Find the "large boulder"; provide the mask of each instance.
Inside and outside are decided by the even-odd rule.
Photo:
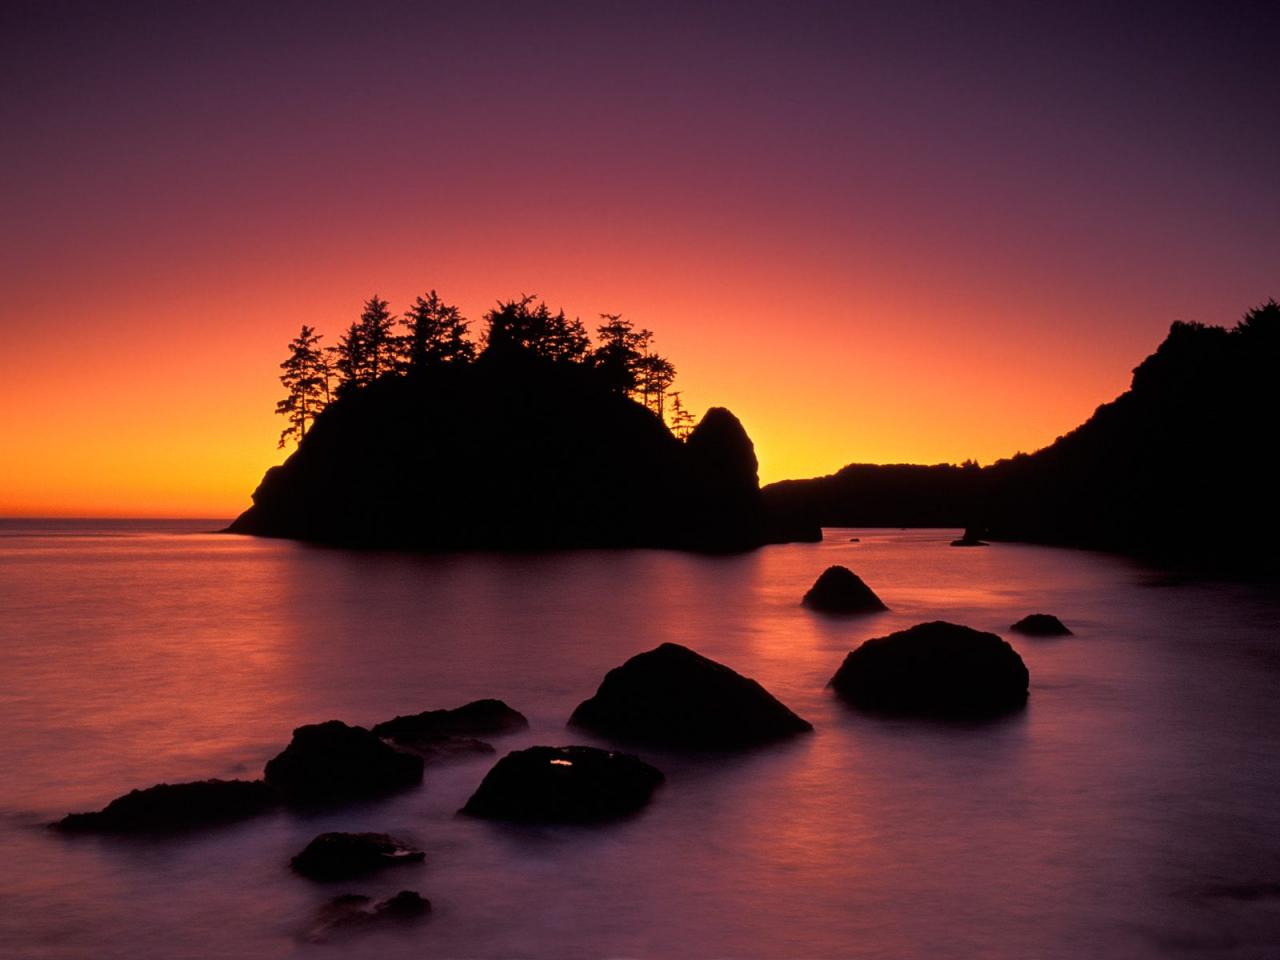
[[[665,643],[655,649],[635,656],[608,673],[594,696],[580,704],[570,718],[570,724],[607,735],[674,748],[711,749],[746,747],[813,730],[812,725],[791,711],[756,682],[679,644]]]
[[[354,833],[331,832],[318,835],[298,854],[291,859],[291,866],[297,872],[315,880],[343,880],[369,873],[391,866],[422,862],[425,856],[424,852],[402,841],[383,833]]]
[[[1060,619],[1053,615],[1041,613],[1036,613],[1025,616],[1010,627],[1011,631],[1030,636],[1047,637],[1072,635],[1072,631],[1064,625]]]
[[[862,579],[844,566],[836,565],[827,568],[805,595],[802,602],[805,606],[824,613],[853,614],[886,611],[887,607]]]
[[[660,771],[636,757],[595,748],[579,746],[558,747],[538,746],[507,754],[489,772],[460,812],[483,818],[527,822],[581,823],[612,819],[635,812],[647,804],[654,790],[665,780]]]
[[[999,636],[937,620],[867,641],[849,654],[829,683],[842,698],[859,707],[885,712],[952,717],[975,717],[999,714],[1023,707],[1028,694],[1029,672],[1017,652]]]
[[[470,702],[458,708],[427,711],[411,715],[403,715],[376,725],[371,729],[375,735],[401,743],[416,743],[454,737],[478,737],[503,734],[527,728],[528,722],[525,716],[498,699],[483,699]]]
[[[333,720],[327,722],[296,728],[289,746],[265,765],[264,780],[280,791],[288,802],[302,805],[323,804],[373,796],[418,784],[422,779],[424,763],[423,758],[393,749],[368,730]]]
[[[275,791],[262,781],[212,780],[173,784],[162,783],[145,789],[137,789],[112,801],[101,811],[69,814],[52,825],[59,829],[72,832],[136,833],[181,831],[242,820],[268,810],[279,803],[279,798]]]

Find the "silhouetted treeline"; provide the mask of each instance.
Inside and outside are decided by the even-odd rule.
[[[323,352],[314,329],[304,327],[283,366],[289,396],[279,407],[291,420],[284,438],[300,441],[284,464],[270,469],[253,495],[253,506],[232,523],[231,531],[344,545],[437,550],[644,546],[720,551],[748,549],[770,541],[820,538],[820,530],[785,527],[767,513],[761,500],[754,449],[739,421],[726,410],[712,407],[696,426],[672,387],[674,366],[651,350],[652,334],[615,315],[605,315],[594,343],[581,323],[526,297],[500,303],[487,316],[478,348],[467,337],[466,320],[432,293],[418,300],[398,322],[384,300],[373,298],[334,348]]]
[[[479,350],[469,336],[470,324],[455,306],[444,302],[433,288],[399,317],[391,311],[389,303],[375,295],[366,302],[360,315],[331,347],[320,347],[323,337],[307,324],[291,343],[280,378],[288,393],[277,405],[277,412],[288,419],[278,444],[299,443],[331,400],[367,388],[386,376],[427,376],[448,367],[472,363],[480,352],[497,356],[527,355],[558,364],[574,364],[592,372],[605,389],[636,400],[665,420],[680,440],[689,436],[693,419],[671,388],[677,374],[673,363],[652,350],[653,333],[616,314],[602,314],[595,345],[581,321],[551,309],[531,295],[500,302],[485,315]]]
[[[977,527],[990,538],[1079,546],[1124,552],[1182,566],[1241,572],[1280,570],[1280,519],[1273,462],[1280,397],[1280,305],[1273,300],[1249,312],[1234,328],[1175,322],[1163,344],[1135,369],[1130,390],[1099,408],[1086,423],[1034,454],[1021,454],[986,467],[848,467],[831,477],[774,484],[763,492],[772,510],[802,522],[837,525]]]

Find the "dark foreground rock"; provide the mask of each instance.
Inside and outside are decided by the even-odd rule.
[[[458,708],[428,711],[399,717],[375,725],[371,730],[375,735],[401,743],[415,743],[446,738],[468,737],[472,738],[504,734],[527,728],[529,723],[524,715],[497,699],[483,699],[470,702]]]
[[[987,542],[981,539],[980,532],[975,528],[966,528],[961,538],[951,541],[950,546],[955,547],[974,547],[989,546]]]
[[[1009,630],[1026,635],[1044,637],[1072,635],[1072,631],[1063,624],[1056,616],[1041,613],[1037,613],[1026,616],[1012,625]]]
[[[508,753],[490,771],[460,812],[483,818],[527,822],[582,823],[612,819],[635,812],[647,804],[653,792],[665,779],[660,771],[634,756],[585,746],[552,747],[538,746]]]
[[[279,798],[275,791],[262,781],[215,780],[159,785],[133,791],[112,801],[102,811],[70,814],[52,826],[71,832],[136,833],[179,831],[233,822],[254,816],[277,806]]]
[[[374,904],[370,897],[356,894],[347,894],[334,898],[322,908],[316,921],[303,938],[312,942],[322,942],[341,935],[400,922],[412,921],[431,912],[431,903],[415,891],[404,890],[390,898]]]
[[[827,568],[804,596],[803,604],[812,609],[826,613],[849,614],[877,612],[888,610],[886,606],[861,578],[844,566],[836,565]]]
[[[422,862],[425,856],[424,852],[387,834],[330,832],[321,834],[311,841],[304,850],[292,858],[291,865],[296,872],[316,880],[343,880],[377,871],[386,867]]]
[[[978,717],[996,715],[1023,707],[1028,696],[1029,674],[1020,656],[1000,636],[937,620],[867,641],[850,653],[829,683],[842,698],[859,707],[885,712],[950,717]]]
[[[421,783],[424,763],[422,758],[393,749],[368,730],[333,720],[324,723],[299,727],[294,730],[292,740],[286,749],[266,764],[264,781],[281,792],[287,802],[300,805],[317,805],[375,796]]]
[[[756,682],[679,644],[665,643],[655,649],[633,657],[621,666],[608,672],[595,695],[578,706],[569,720],[570,724],[607,735],[674,748],[711,749],[746,747],[813,730],[812,725],[791,711]]]

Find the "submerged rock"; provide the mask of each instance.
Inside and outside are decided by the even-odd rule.
[[[286,749],[266,764],[264,780],[280,791],[288,802],[303,805],[322,804],[378,795],[421,783],[424,764],[422,758],[392,748],[366,729],[334,720],[323,723],[303,726],[294,730],[292,740]]]
[[[527,728],[528,722],[525,716],[498,699],[484,699],[473,701],[455,709],[434,710],[395,718],[375,725],[371,730],[377,736],[403,743],[413,743],[451,737],[477,737],[503,734]]]
[[[993,715],[1022,708],[1028,696],[1029,672],[1017,652],[999,636],[937,620],[867,641],[849,654],[829,683],[842,698],[857,706],[878,711],[937,716],[970,717]]]
[[[538,746],[506,754],[489,772],[460,812],[483,818],[527,822],[581,823],[617,818],[636,811],[647,804],[653,792],[665,779],[660,771],[634,756],[583,746],[554,747]]]
[[[965,529],[962,537],[956,540],[951,541],[950,546],[957,547],[975,547],[988,546],[989,543],[981,539],[979,528],[970,527]]]
[[[324,880],[341,880],[369,873],[386,867],[424,861],[424,852],[387,834],[330,832],[321,834],[312,840],[302,852],[292,858],[291,865],[296,872],[313,879]]]
[[[112,801],[102,811],[70,814],[52,825],[59,829],[72,832],[137,833],[178,831],[233,822],[254,816],[277,806],[279,798],[275,791],[262,781],[212,780],[173,784],[162,783],[148,788],[135,790]]]
[[[827,568],[805,595],[802,602],[806,607],[823,612],[848,614],[886,611],[887,607],[862,579],[844,566],[836,565]]]
[[[431,903],[415,891],[403,890],[392,897],[374,904],[370,897],[356,894],[347,894],[334,898],[322,908],[316,921],[304,937],[311,942],[322,942],[336,936],[392,922],[413,920],[431,912]]]
[[[608,673],[594,696],[578,706],[568,723],[600,733],[675,748],[728,748],[754,745],[813,730],[812,725],[791,711],[756,682],[679,644],[665,643],[655,649],[635,656]]]
[[[1072,631],[1063,624],[1056,616],[1041,613],[1037,613],[1026,616],[1012,625],[1009,630],[1031,636],[1063,636],[1072,635]]]

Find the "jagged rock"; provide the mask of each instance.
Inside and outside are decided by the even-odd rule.
[[[585,746],[553,747],[537,746],[507,754],[490,771],[460,812],[483,818],[527,822],[592,822],[620,817],[642,808],[665,778],[660,771],[636,757]]]
[[[772,696],[760,684],[679,644],[665,643],[655,649],[635,656],[607,674],[595,695],[578,706],[568,722],[605,735],[679,748],[725,748],[750,746],[813,730],[812,726]]]
[[[867,641],[849,654],[829,683],[842,698],[859,707],[885,712],[957,717],[993,715],[1018,709],[1026,703],[1030,673],[1016,651],[997,635],[937,620]]]
[[[888,609],[880,599],[865,583],[862,579],[844,566],[834,565],[825,570],[803,598],[803,604],[812,609],[827,613],[853,614],[884,611]]]
[[[321,804],[373,796],[421,783],[424,763],[423,758],[393,749],[368,730],[333,720],[324,723],[299,727],[293,731],[293,739],[287,748],[266,764],[264,781],[281,791],[288,802],[296,804]]]
[[[1071,635],[1072,631],[1063,624],[1056,616],[1040,613],[1036,613],[1024,617],[1011,626],[1009,630],[1030,636],[1038,636],[1042,637]]]
[[[525,716],[498,699],[483,699],[470,702],[459,708],[428,711],[400,717],[374,725],[372,732],[378,736],[401,743],[418,743],[446,738],[491,736],[528,728],[528,722]]]
[[[370,897],[364,895],[346,894],[334,898],[321,909],[316,921],[303,938],[312,942],[322,942],[335,936],[391,922],[412,920],[431,912],[431,903],[415,891],[404,890],[390,898],[374,904]]]
[[[387,834],[330,832],[318,835],[297,855],[292,858],[291,865],[296,872],[313,879],[326,880],[342,880],[369,873],[386,867],[424,861],[425,853]]]
[[[112,801],[102,811],[70,814],[52,825],[59,829],[74,832],[135,833],[178,831],[238,821],[266,811],[278,804],[279,798],[275,791],[262,781],[212,780],[173,784],[162,783],[145,789],[137,789]]]

